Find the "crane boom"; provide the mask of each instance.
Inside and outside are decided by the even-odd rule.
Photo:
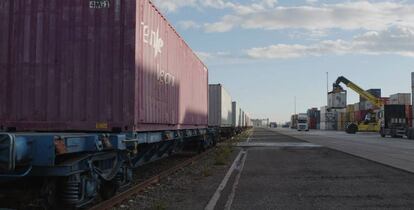
[[[343,91],[343,89],[340,85],[340,83],[344,83],[347,87],[351,89],[357,93],[362,97],[369,101],[376,106],[380,108],[384,105],[384,103],[381,99],[366,91],[360,87],[343,76],[340,76],[336,81],[334,84],[333,91],[334,92],[339,92]]]

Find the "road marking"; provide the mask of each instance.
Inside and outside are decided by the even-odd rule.
[[[248,144],[250,142],[253,131],[252,130],[252,134],[251,132],[250,134],[246,141]]]
[[[223,191],[227,184],[241,157],[243,153],[243,151],[240,151],[240,152],[234,161],[232,165],[226,174],[224,178],[217,189],[214,194],[205,208],[205,210],[214,210],[217,203],[221,196],[222,191]]]
[[[237,170],[238,170],[238,173],[235,179],[235,182],[234,182],[231,194],[229,196],[224,208],[226,210],[230,210],[235,196],[237,187],[239,183],[240,178],[245,164],[245,162],[247,158],[247,151],[244,151],[244,155],[243,156],[240,164]]]
[[[241,159],[243,153],[244,155],[245,153],[244,149],[243,151],[242,149],[237,156],[226,174],[224,178],[217,189],[211,198],[207,205],[204,209],[207,210],[214,210],[217,203],[221,196],[222,191],[224,190],[230,178],[237,166]],[[248,142],[252,134],[253,133],[251,133],[248,138],[247,141]]]
[[[323,146],[311,143],[293,142],[259,142],[247,143],[241,142],[237,144],[236,145],[236,146],[241,147],[269,147],[288,148],[318,148]]]

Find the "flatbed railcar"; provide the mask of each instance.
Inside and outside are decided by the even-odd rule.
[[[105,199],[113,195],[118,189],[129,185],[132,178],[132,169],[146,163],[186,149],[204,149],[214,144],[217,136],[216,130],[208,127],[208,70],[149,0],[127,0],[123,1],[101,0],[69,1],[52,0],[48,1],[3,0],[0,5],[0,79],[0,147],[0,199],[21,198],[33,188],[40,188],[33,193],[41,198],[45,206],[53,206],[57,203],[75,207],[82,207],[100,197]],[[23,195],[17,190],[24,190]]]

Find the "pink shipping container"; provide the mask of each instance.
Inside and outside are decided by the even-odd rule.
[[[17,0],[1,0],[0,8],[0,128],[21,131],[146,131],[203,128],[207,127],[208,119],[208,72],[205,66],[153,5],[149,0],[41,0],[37,1]]]

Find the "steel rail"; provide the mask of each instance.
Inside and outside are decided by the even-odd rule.
[[[141,182],[125,191],[121,192],[113,197],[107,200],[101,202],[90,208],[89,210],[106,210],[111,209],[116,206],[119,205],[131,197],[141,192],[150,186],[160,182],[162,180],[175,173],[179,170],[189,165],[191,165],[213,151],[215,151],[212,149],[206,151],[188,159],[181,163],[156,175],[142,182]]]

